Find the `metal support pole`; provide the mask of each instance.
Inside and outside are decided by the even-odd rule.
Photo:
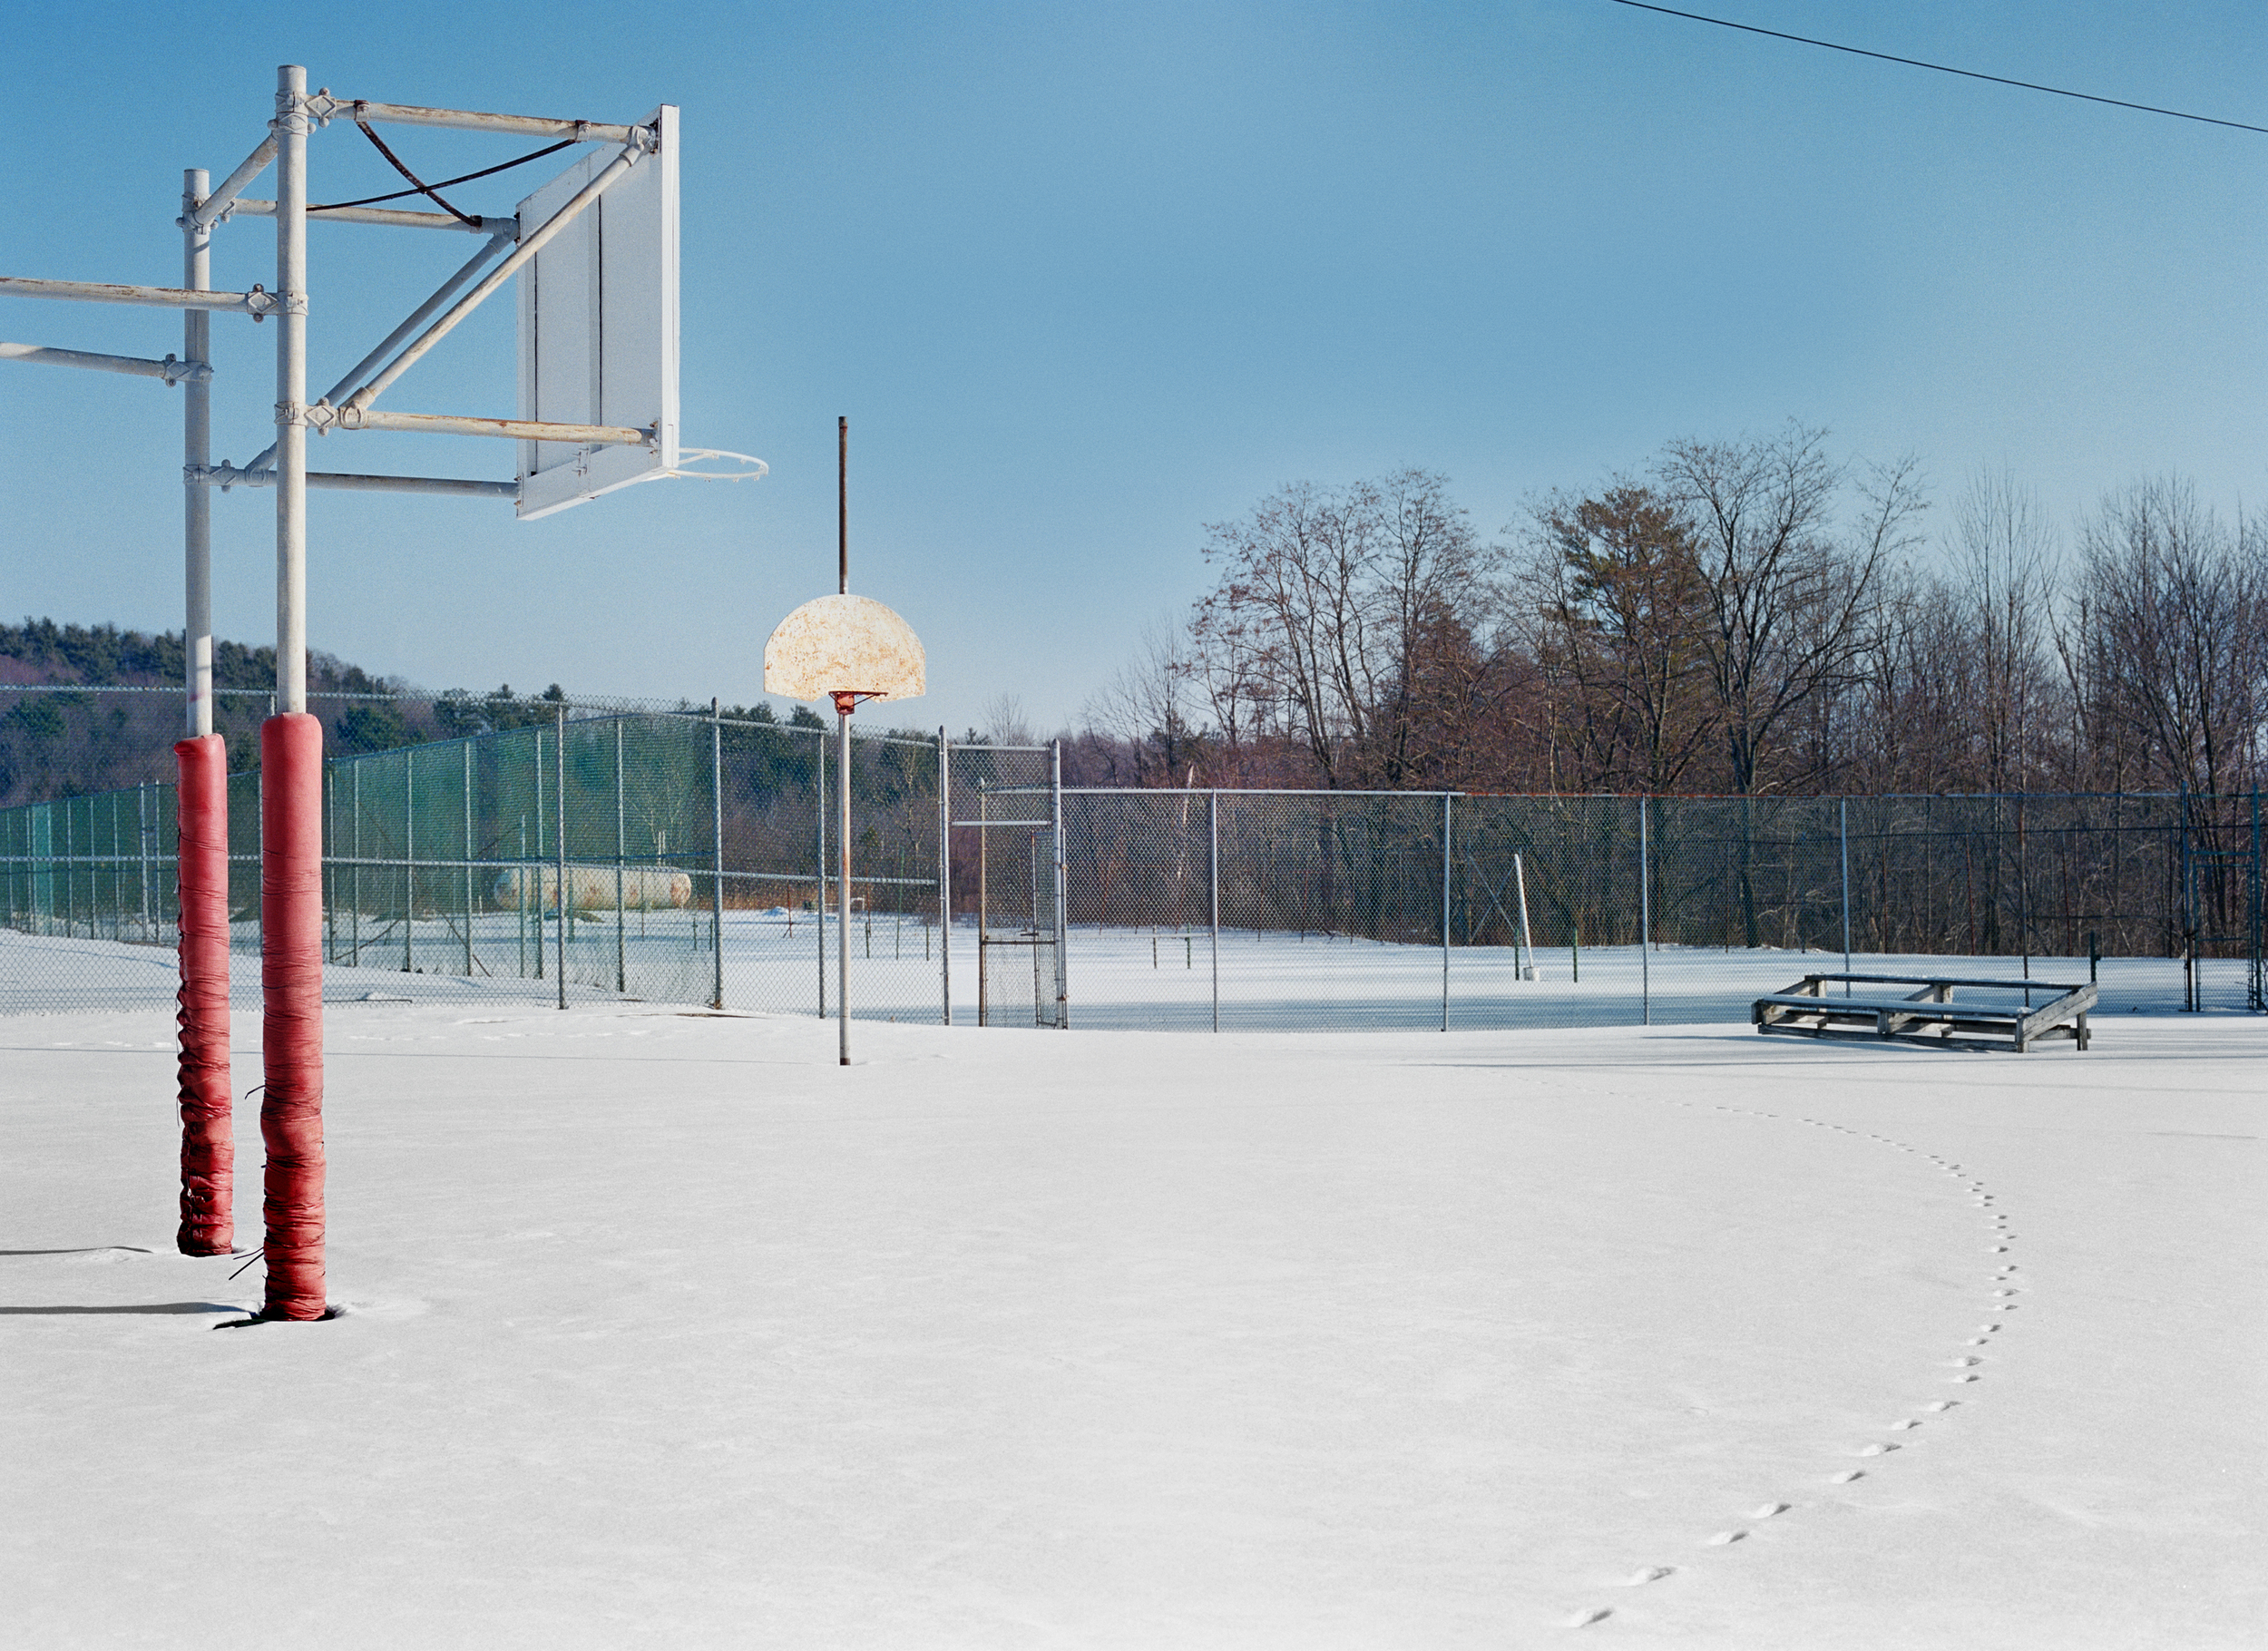
[[[350,831],[353,863],[349,872],[350,966],[359,966],[359,880],[361,866],[359,784],[362,765],[357,761],[350,765]]]
[[[816,918],[818,1005],[818,1018],[825,1019],[827,1011],[826,924],[828,877],[826,853],[827,778],[827,745],[823,736],[816,741]]]
[[[720,701],[713,696],[711,712],[712,739],[712,953],[713,971],[711,1008],[718,1010],[724,1008],[721,933],[724,879],[723,873],[721,735]]]
[[[838,818],[837,973],[838,1064],[850,1065],[848,988],[851,880],[850,835],[851,829],[851,754],[850,713],[837,701],[839,815]]]
[[[405,896],[403,917],[404,959],[402,972],[414,972],[415,829],[415,777],[414,761],[415,747],[403,750],[405,781],[404,816],[404,865]]]
[[[184,660],[187,734],[193,738],[211,734],[210,493],[201,484],[184,481],[185,618]],[[183,460],[185,471],[210,464],[210,389],[209,376],[184,384]],[[184,287],[199,290],[210,289],[210,230],[188,220],[184,229]],[[192,309],[184,312],[183,354],[187,361],[210,361],[210,312]],[[185,221],[202,201],[210,179],[204,169],[191,169],[184,171],[183,202]]]
[[[1052,743],[1051,794],[1052,814],[1052,885],[1055,992],[1057,1002],[1056,1026],[1060,1029],[1070,1029],[1068,997],[1068,915],[1067,858],[1060,740]]]
[[[306,70],[288,64],[279,70],[278,112],[273,130],[278,140],[277,282],[277,712],[298,715],[306,711],[306,444],[305,403],[308,298],[306,267],[307,140],[310,121],[304,109]]]
[[[988,777],[978,780],[979,821],[978,913],[978,1026],[989,1024],[989,986],[991,975],[989,928],[989,833],[987,829],[989,792]]]
[[[474,872],[472,863],[475,855],[474,785],[474,768],[472,739],[468,738],[462,743],[463,763],[462,794],[464,826],[464,858],[466,863],[464,872],[464,973],[469,980],[474,973],[474,924],[475,913]]]
[[[1850,867],[1848,829],[1848,798],[1840,799],[1839,822],[1841,861],[1843,949],[1846,973],[1852,972]],[[1851,982],[1845,982],[1845,995],[1850,995]]]
[[[533,729],[534,757],[534,812],[536,823],[535,861],[540,863],[545,856],[544,844],[547,833],[544,799],[545,786],[542,748],[543,730],[539,728]],[[533,886],[529,897],[534,919],[535,979],[544,979],[547,966],[545,962],[541,894],[540,864],[523,866],[523,882],[532,882]],[[523,819],[523,854],[525,853]]]
[[[1210,935],[1212,1030],[1217,1033],[1220,1031],[1220,982],[1219,952],[1220,919],[1219,880],[1219,844],[1217,790],[1207,792],[1208,855],[1208,918]]]
[[[1640,945],[1642,1012],[1642,1024],[1650,1025],[1650,881],[1647,799],[1642,795],[1639,799],[1639,867],[1641,906]]]
[[[941,725],[938,735],[939,766],[939,808],[938,918],[942,1011],[942,1024],[952,1025],[952,1001],[950,960],[952,895],[950,745],[946,729]]]
[[[556,714],[554,767],[554,847],[556,872],[556,933],[554,954],[558,1009],[567,1009],[566,950],[571,914],[567,881],[566,813],[564,797],[566,707],[562,703]]]
[[[1441,892],[1442,970],[1442,1031],[1449,1031],[1451,1016],[1450,979],[1452,933],[1452,796],[1444,793],[1442,799],[1442,827],[1443,833]]]
[[[614,718],[614,770],[617,835],[615,880],[617,930],[617,992],[626,996],[626,925],[624,907],[624,886],[626,858],[626,819],[623,757],[623,727],[621,718]]]

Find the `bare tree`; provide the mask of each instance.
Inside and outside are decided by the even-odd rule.
[[[1911,542],[1912,519],[1924,507],[1914,460],[1871,469],[1856,486],[1862,506],[1849,531],[1838,532],[1837,511],[1851,476],[1825,454],[1826,432],[1792,424],[1777,436],[1723,442],[1681,441],[1671,444],[1657,464],[1659,483],[1685,516],[1707,591],[1708,616],[1704,640],[1733,789],[1743,796],[1804,777],[1771,772],[1774,740],[1784,724],[1816,696],[1853,679],[1881,599],[1884,571]]]
[[[2146,782],[2210,794],[2259,783],[2268,724],[2268,539],[2256,523],[2241,520],[2234,532],[2199,503],[2189,483],[2168,479],[2142,483],[2109,498],[2081,531],[2077,599],[2062,641],[2090,745],[2116,775],[2131,764]]]
[[[1209,525],[1205,554],[1221,569],[1215,591],[1200,602],[1191,628],[1197,667],[1217,714],[1232,709],[1265,732],[1280,732],[1298,740],[1324,785],[1401,784],[1410,768],[1434,645],[1448,634],[1443,622],[1474,603],[1483,557],[1461,509],[1447,501],[1443,477],[1407,469],[1382,479],[1334,489],[1301,482],[1280,488],[1240,521]]]
[[[1945,593],[1959,627],[1970,679],[1964,712],[1949,724],[1968,735],[1965,767],[1985,791],[2028,790],[2042,764],[2033,741],[2043,734],[2055,692],[2051,645],[2051,602],[2057,581],[2055,541],[2035,496],[2004,471],[1974,474],[1954,510],[1953,584]]]

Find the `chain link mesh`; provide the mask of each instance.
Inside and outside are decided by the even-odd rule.
[[[834,729],[669,707],[513,700],[513,726],[330,761],[325,780],[327,995],[637,1000],[815,1016],[835,1011],[836,941],[848,923],[855,1016],[914,1021],[1209,1031],[1569,1026],[1741,1019],[1750,1000],[1849,952],[1855,966],[2116,980],[2138,1006],[2263,1009],[2260,799],[2150,795],[1813,798],[1559,797],[1369,793],[1058,789],[1055,752],[853,729],[853,882],[845,897],[832,837],[842,778]],[[0,809],[0,1011],[169,1003],[174,988],[174,793],[160,782]],[[230,777],[230,920],[237,1001],[259,1001],[259,777]]]

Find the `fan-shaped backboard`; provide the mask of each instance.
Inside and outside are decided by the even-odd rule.
[[[919,639],[903,619],[883,603],[865,597],[844,594],[822,597],[802,605],[785,619],[768,639],[764,653],[765,691],[800,700],[816,700],[838,691],[880,699],[920,698],[925,691],[925,655]]]

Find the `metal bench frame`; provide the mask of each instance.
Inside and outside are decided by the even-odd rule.
[[[1759,1033],[1828,1039],[1903,1041],[1931,1048],[2028,1050],[2031,1043],[2067,1039],[2083,1051],[2089,1046],[2087,1013],[2098,1001],[2095,986],[2045,982],[1849,973],[1810,974],[1781,992],[1755,1000],[1751,1018]],[[2050,993],[2050,1000],[2034,1006],[1952,1001],[1953,990],[1962,987],[2008,992]],[[1905,996],[1828,996],[1827,985],[1919,987]]]

